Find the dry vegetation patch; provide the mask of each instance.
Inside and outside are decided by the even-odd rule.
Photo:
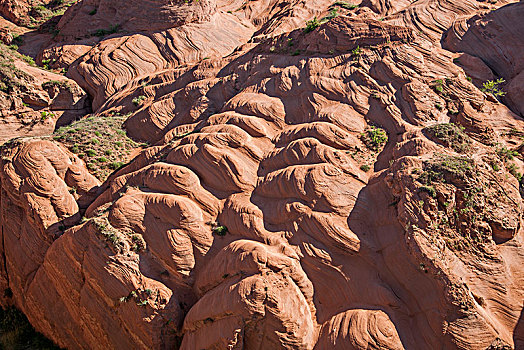
[[[101,116],[99,117],[90,117],[74,122],[70,125],[59,128],[53,135],[53,139],[62,143],[72,152],[76,154],[85,161],[87,167],[95,177],[103,181],[110,173],[124,165],[127,161],[133,149],[139,147],[140,145],[128,137],[122,127],[122,125],[126,118],[125,116]]]

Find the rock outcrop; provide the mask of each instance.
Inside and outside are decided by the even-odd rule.
[[[137,9],[133,0],[126,9],[112,2],[86,0],[77,4],[60,20],[61,33],[41,57],[66,50],[68,74],[94,98],[92,120],[124,117],[127,134],[136,141],[149,143],[133,159],[101,181],[91,175],[71,145],[58,139],[20,138],[2,146],[0,164],[1,287],[7,292],[0,302],[21,308],[35,328],[62,347],[70,349],[434,349],[518,349],[524,345],[523,302],[524,298],[522,196],[524,120],[490,93],[480,91],[457,63],[457,54],[441,48],[440,39],[453,24],[504,4],[470,1],[362,2],[360,7],[316,1],[225,3],[206,1],[183,3],[153,1]],[[93,28],[72,25],[91,16],[102,24],[118,12],[121,30],[95,42],[69,40]],[[147,29],[149,17],[133,16],[129,13],[150,14],[159,11],[159,20]],[[466,52],[467,33],[456,42],[457,50]],[[480,53],[469,52],[471,66],[484,57]]]
[[[1,79],[0,86],[0,144],[15,136],[37,136],[51,134],[57,125],[63,125],[90,112],[89,100],[86,93],[80,88],[76,82],[58,74],[43,70],[29,64],[27,56],[22,56],[12,49],[0,43],[0,75]]]
[[[505,100],[514,112],[524,115],[524,101],[522,97],[524,93],[524,63],[522,59],[524,52],[524,45],[520,37],[524,31],[524,24],[522,20],[524,13],[524,4],[520,2],[510,4],[492,12],[482,13],[467,20],[465,19],[456,23],[450,30],[446,38],[446,47],[451,50],[465,53],[481,59],[474,67],[489,67],[494,76],[501,77],[506,81],[502,87],[507,93]]]
[[[62,0],[58,1],[52,0],[0,0],[0,15],[4,18],[16,24],[33,28],[35,28],[41,25],[55,17],[62,15],[65,11],[74,1],[70,0]]]

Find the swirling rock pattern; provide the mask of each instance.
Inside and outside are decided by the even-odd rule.
[[[158,349],[167,348],[196,349],[471,349],[518,348],[523,345],[522,201],[519,178],[523,168],[521,141],[524,120],[494,98],[481,92],[453,61],[454,55],[434,40],[451,26],[456,14],[473,17],[481,5],[473,0],[455,4],[440,2],[368,2],[359,9],[341,9],[338,17],[322,2],[303,3],[290,15],[287,2],[279,9],[266,9],[271,3],[175,5],[165,16],[203,16],[200,23],[186,23],[160,32],[118,36],[103,40],[75,63],[69,73],[93,94],[97,110],[92,117],[127,114],[125,126],[129,136],[152,144],[101,184],[84,169],[80,160],[54,142],[27,138],[3,146],[0,163],[2,244],[0,286],[13,292],[1,301],[18,305],[36,328],[65,349]],[[211,40],[200,43],[218,54],[200,62],[162,38],[174,38],[191,26],[194,37],[212,36],[203,31],[232,16],[231,43],[209,47]],[[308,32],[297,29],[299,18],[330,15],[334,17]],[[243,22],[253,41],[234,34]],[[416,20],[432,29],[418,34]],[[191,15],[175,6],[196,7]],[[225,57],[218,57],[236,45],[242,45]],[[71,11],[84,11],[87,1]],[[438,17],[450,6],[449,17]],[[147,41],[141,55],[135,49]]]
[[[57,37],[38,56],[39,61],[46,59],[52,61],[54,68],[70,66],[68,74],[93,96],[93,110],[98,109],[108,97],[136,78],[147,76],[160,70],[195,62],[215,56],[224,56],[240,45],[246,43],[253,33],[264,38],[266,32],[274,34],[288,31],[298,28],[303,21],[330,4],[325,0],[317,0],[314,4],[296,0],[280,5],[275,1],[261,1],[251,4],[239,2],[207,1],[180,2],[172,1],[157,1],[144,3],[137,1],[118,3],[111,1],[81,1],[63,16],[58,25],[60,30]],[[98,30],[90,30],[94,26],[99,26]]]
[[[479,58],[490,69],[493,76],[503,77],[507,83],[500,87],[507,92],[506,101],[514,112],[524,115],[524,103],[521,97],[523,95],[524,65],[521,58],[524,53],[524,48],[518,35],[524,31],[524,25],[521,20],[524,13],[524,4],[520,2],[507,5],[495,11],[475,16],[468,20],[457,23],[450,29],[445,39],[446,47],[454,51],[464,52]],[[488,76],[485,80],[495,80]],[[517,43],[509,46],[505,43]]]

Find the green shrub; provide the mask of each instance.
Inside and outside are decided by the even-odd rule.
[[[500,89],[499,85],[504,83],[506,81],[505,80],[501,78],[495,81],[491,80],[484,82],[481,91],[492,95],[496,98],[503,97],[506,93]]]
[[[34,59],[32,57],[22,54],[21,53],[21,58],[27,63],[32,66],[36,66]]]
[[[109,167],[114,170],[116,170],[124,166],[126,164],[122,162],[113,162],[109,164]]]
[[[308,33],[312,31],[318,27],[320,26],[320,22],[318,21],[317,17],[313,17],[315,18],[311,20],[306,22],[306,27],[304,30],[305,33]]]
[[[435,83],[434,88],[436,92],[441,93],[443,92],[443,81],[440,79],[436,80],[435,79]]]
[[[332,8],[331,10],[330,8],[329,14],[321,19],[320,22],[320,24],[322,24],[329,21],[334,18],[338,16],[338,9],[336,8]]]
[[[370,170],[370,166],[366,164],[365,164],[361,166],[360,167],[360,168],[362,171],[367,172]]]
[[[146,96],[142,95],[141,96],[135,97],[132,101],[132,103],[136,106],[138,106],[142,105],[145,100],[146,100]]]
[[[509,165],[508,170],[512,176],[513,175],[520,183],[522,180],[523,175],[519,172],[517,170],[516,165],[512,163],[512,164]]]
[[[372,126],[361,134],[361,138],[368,148],[374,151],[378,151],[388,140],[388,136],[384,129],[379,128]]]
[[[55,114],[51,112],[45,111],[41,111],[41,121],[44,121],[51,117],[51,118],[55,116]]]
[[[519,153],[517,151],[513,150],[511,150],[503,146],[497,149],[496,152],[500,159],[505,162],[511,160],[513,160],[516,155],[517,157]]]
[[[145,249],[145,243],[141,235],[137,234],[133,234],[132,236],[131,234],[131,240],[133,244],[132,249],[133,251],[137,252],[141,251]],[[146,292],[147,294],[147,289]]]
[[[122,248],[123,244],[118,234],[118,230],[112,226],[107,217],[96,217],[92,219],[95,226],[99,233],[102,234],[106,241],[110,242],[115,248],[119,250]]]
[[[34,6],[32,9],[38,16],[42,17],[46,17],[50,11],[45,7],[41,5],[37,5],[38,6]]]
[[[51,59],[43,59],[42,62],[43,68],[47,70],[51,69],[50,68],[49,64],[51,63]]]
[[[338,6],[348,10],[352,10],[357,8],[360,6],[358,5],[350,4],[346,2],[342,1],[338,1],[333,4],[334,6]]]
[[[227,227],[225,226],[218,226],[213,229],[213,233],[214,233],[219,236],[225,236],[228,231]]]
[[[71,91],[71,87],[67,81],[62,81],[52,80],[42,83],[42,85],[41,85],[43,89],[47,89],[53,87],[57,87],[66,89],[70,91]]]
[[[18,34],[13,34],[12,37],[12,43],[15,45],[19,46],[23,44],[23,38]]]
[[[138,301],[136,304],[136,305],[141,306],[145,306],[149,303],[148,302],[147,300],[140,300],[142,301]]]
[[[436,198],[436,191],[434,187],[432,186],[421,186],[419,189],[420,192],[427,192],[432,198]]]
[[[120,29],[120,25],[118,24],[116,24],[109,27],[111,28],[108,29],[99,29],[93,33],[93,36],[102,37],[112,34],[117,33]]]

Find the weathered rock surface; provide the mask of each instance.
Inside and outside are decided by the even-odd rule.
[[[70,0],[62,0],[58,1],[52,0],[0,0],[0,16],[8,20],[17,25],[20,25],[35,28],[55,17],[62,15],[67,7],[71,5],[74,1]]]
[[[522,19],[524,15],[524,3],[520,2],[507,5],[497,10],[475,16],[468,20],[464,19],[453,26],[446,38],[446,45],[450,50],[464,52],[479,58],[489,67],[495,76],[503,78],[507,84],[502,85],[507,94],[505,100],[514,112],[524,115],[524,67],[524,43],[521,38],[524,31],[524,23]]]
[[[76,81],[93,96],[93,110],[98,109],[107,98],[137,77],[145,77],[158,71],[196,62],[211,57],[223,57],[240,45],[246,43],[252,36],[261,37],[287,32],[301,27],[305,21],[329,6],[331,2],[324,0],[309,2],[295,0],[279,4],[275,0],[244,4],[239,1],[233,2],[206,0],[181,3],[169,1],[144,2],[84,1],[76,4],[65,14],[57,25],[58,35],[48,47],[40,52],[38,60],[51,60],[54,68],[69,67],[68,75]]]
[[[440,38],[455,23],[501,5],[466,0],[457,3],[436,0],[413,2],[364,1],[359,9],[344,5],[320,2],[176,3],[157,1],[138,9],[132,0],[127,9],[112,2],[83,1],[72,7],[60,23],[63,32],[42,56],[60,53],[77,57],[62,60],[72,77],[94,97],[95,118],[125,115],[127,135],[151,145],[101,183],[88,172],[80,159],[56,141],[20,138],[2,147],[0,162],[0,213],[1,237],[0,287],[9,292],[0,302],[18,306],[37,329],[62,347],[73,349],[280,349],[518,349],[524,346],[523,200],[522,193],[524,120],[491,95],[480,91],[453,60],[457,55],[440,47]],[[96,42],[69,40],[93,28],[72,25],[89,17],[108,25],[111,13],[120,13],[122,31]],[[461,65],[477,67],[479,81],[490,73],[475,59],[485,59],[473,52],[460,58]],[[132,9],[143,16],[159,11],[159,22],[146,29],[146,17],[131,17]],[[318,27],[303,31],[304,21],[329,16]]]
[[[38,136],[52,133],[57,123],[64,124],[82,116],[90,111],[88,96],[74,81],[60,75],[32,66],[23,60],[20,55],[2,44],[0,58],[0,75],[1,79],[0,88],[0,144],[14,137],[21,136]]]
[[[20,24],[28,22],[29,18],[29,13],[33,7],[32,5],[33,1],[7,0],[0,0],[0,14],[5,18],[15,23]],[[45,4],[51,1],[35,1],[35,6]]]

